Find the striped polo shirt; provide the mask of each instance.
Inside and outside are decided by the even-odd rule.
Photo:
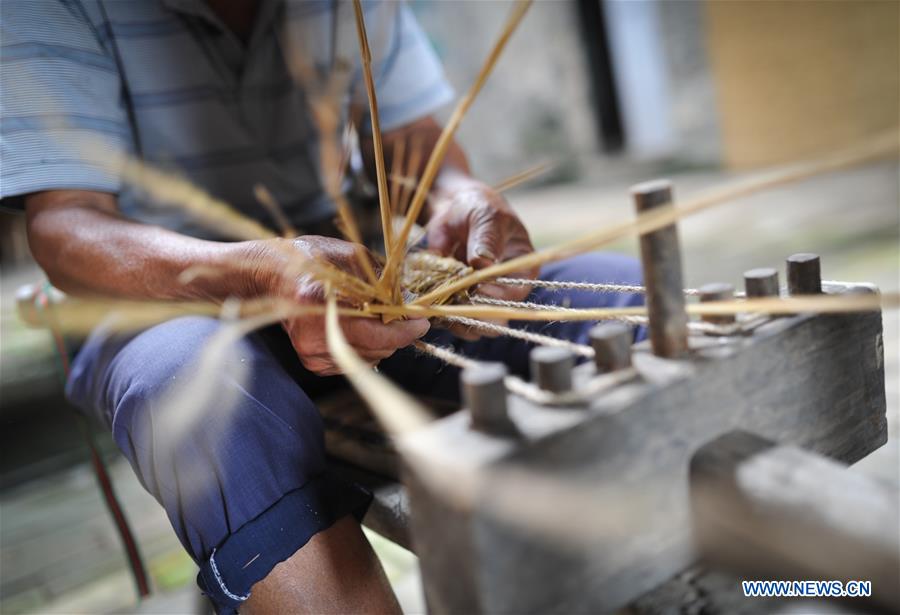
[[[112,152],[125,151],[169,172],[176,173],[270,227],[273,220],[252,194],[255,184],[265,185],[298,228],[333,215],[333,204],[321,193],[317,129],[310,117],[302,85],[290,75],[289,62],[297,53],[316,76],[328,75],[337,65],[348,75],[342,101],[344,119],[350,104],[365,104],[352,3],[340,0],[261,0],[251,35],[245,43],[227,28],[203,0],[1,0],[0,7],[2,30],[0,65],[0,197],[4,206],[21,207],[21,195],[47,189],[83,189],[115,193],[124,216],[201,237],[211,236],[179,210],[150,202],[109,170],[84,155],[85,142]],[[386,131],[427,116],[454,96],[436,55],[407,5],[382,0],[364,3],[382,127]]]

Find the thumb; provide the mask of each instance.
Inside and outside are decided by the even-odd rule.
[[[418,319],[398,320],[393,321],[385,326],[390,330],[392,341],[391,345],[395,348],[401,348],[409,345],[426,334],[430,328],[430,322],[425,318],[416,318]]]
[[[492,209],[487,208],[474,217],[469,229],[467,247],[467,263],[475,269],[483,269],[496,263],[502,251],[501,236],[495,213]]]

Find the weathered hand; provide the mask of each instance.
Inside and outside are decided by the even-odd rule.
[[[426,228],[429,249],[464,262],[476,269],[481,269],[534,251],[528,232],[513,210],[501,195],[482,183],[469,180],[455,190],[444,192],[435,206],[430,220]],[[528,288],[483,284],[478,289],[481,293],[508,300],[523,300],[528,293]],[[511,274],[522,277],[534,277],[539,271],[535,268]]]
[[[386,325],[378,318],[341,317],[340,322],[348,342],[364,360],[374,365],[391,355],[398,349],[409,345],[426,333],[430,326],[427,319],[396,320]],[[328,351],[324,315],[304,315],[287,320],[283,324],[304,367],[312,372],[322,376],[335,375],[341,373]],[[308,259],[313,259],[330,264],[357,277],[365,278],[355,254],[360,248],[354,244],[337,239],[319,236],[302,236],[291,241],[291,246]],[[302,262],[295,270],[275,279],[272,294],[289,298],[300,305],[325,305],[324,285],[307,271],[302,271]]]
[[[529,235],[523,224],[504,198],[488,186],[470,179],[455,182],[452,189],[444,191],[433,208],[431,218],[426,228],[429,249],[445,256],[452,256],[478,270],[534,251]],[[477,286],[478,293],[501,299],[517,301],[524,299],[529,293],[528,287],[508,286],[487,283]],[[460,325],[453,325],[449,329],[461,338],[471,340],[490,333],[476,331]],[[509,274],[514,277],[534,277],[539,273],[536,268]]]

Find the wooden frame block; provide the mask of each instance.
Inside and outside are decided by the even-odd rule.
[[[509,395],[509,414],[522,436],[518,439],[502,438],[471,430],[467,411],[441,418],[416,437],[453,441],[461,467],[491,470],[515,469],[553,477],[579,491],[618,494],[610,509],[633,505],[633,518],[619,531],[587,532],[581,548],[565,547],[542,533],[511,526],[478,497],[471,511],[453,507],[410,472],[407,480],[411,502],[413,543],[421,561],[429,606],[435,613],[516,612],[597,612],[617,609],[691,564],[696,558],[691,525],[688,470],[690,458],[699,447],[726,432],[742,428],[778,443],[790,443],[846,463],[855,462],[887,442],[881,316],[879,311],[852,314],[804,315],[770,319],[743,336],[691,337],[691,353],[678,361],[654,356],[645,342],[634,346],[633,363],[640,377],[614,388],[584,406],[546,407]],[[585,524],[585,512],[558,503],[558,524]],[[583,363],[574,372],[576,389],[594,376],[595,366]],[[829,292],[874,292],[867,286],[825,289]],[[533,505],[540,492],[520,494],[522,507]],[[596,510],[599,525],[605,511]]]

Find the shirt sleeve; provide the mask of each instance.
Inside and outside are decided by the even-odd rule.
[[[371,9],[371,13],[384,13],[380,15],[367,16],[367,22],[392,21],[385,44],[377,44],[378,33],[370,33],[373,69],[379,108],[379,117],[382,130],[390,130],[430,115],[453,99],[454,92],[444,73],[442,65],[426,35],[419,25],[409,7],[405,3],[380,2]],[[362,96],[366,96],[362,88]]]
[[[131,133],[121,98],[121,81],[115,60],[104,46],[78,0],[4,0],[0,5],[0,41],[0,196],[4,207],[21,208],[22,196],[37,191],[53,189],[85,189],[115,193],[119,192],[121,181],[114,172],[97,161],[130,148]]]

